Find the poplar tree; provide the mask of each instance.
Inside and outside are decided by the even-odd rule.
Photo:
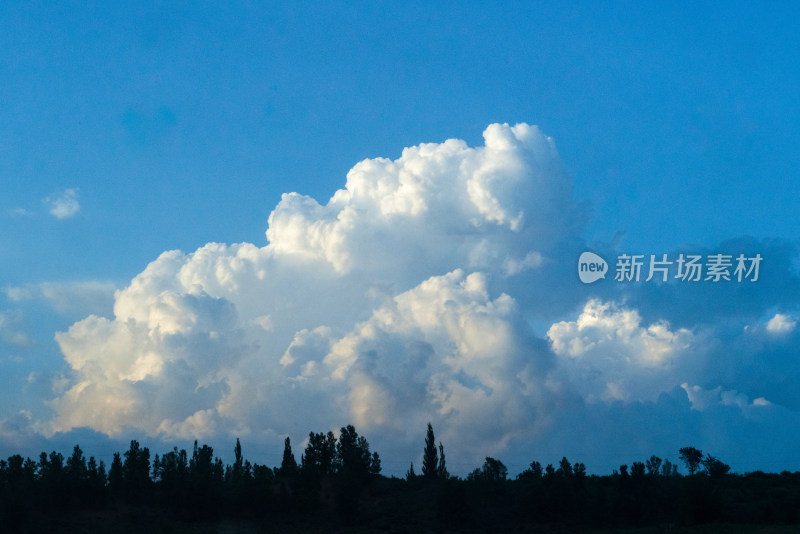
[[[442,443],[439,441],[439,461],[437,469],[437,477],[440,479],[445,480],[449,478],[449,474],[446,468],[445,455]]]
[[[423,476],[427,479],[435,479],[438,475],[438,455],[432,424],[429,422],[427,426],[427,433],[425,441],[425,447],[423,456],[422,471]]]

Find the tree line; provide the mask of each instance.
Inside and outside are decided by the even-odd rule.
[[[490,456],[463,479],[448,473],[443,443],[436,441],[432,424],[428,423],[419,475],[412,462],[404,478],[381,476],[381,457],[352,425],[341,428],[337,436],[332,432],[311,433],[298,461],[287,436],[280,466],[270,467],[245,460],[240,441],[236,439],[233,464],[224,464],[211,446],[195,442],[191,453],[179,448],[156,455],[134,439],[125,453],[115,453],[109,466],[91,456],[87,459],[78,444],[67,458],[55,451],[41,454],[37,461],[17,454],[0,461],[0,524],[14,528],[45,519],[50,515],[78,510],[117,510],[122,506],[153,510],[184,521],[237,518],[294,522],[325,521],[409,524],[419,527],[482,528],[498,531],[513,530],[521,525],[553,523],[603,527],[701,523],[711,521],[777,523],[799,521],[800,473],[734,475],[723,461],[690,446],[677,451],[688,474],[681,474],[676,464],[655,456],[623,466],[606,476],[589,475],[583,462],[572,463],[565,457],[556,465],[534,462],[512,480],[503,462]]]

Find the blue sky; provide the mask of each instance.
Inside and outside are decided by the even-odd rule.
[[[506,3],[488,8],[481,3],[321,3],[302,6],[252,3],[42,3],[6,4],[0,11],[0,321],[0,453],[30,453],[77,441],[97,451],[136,435],[155,444],[188,443],[194,434],[223,449],[240,432],[270,462],[273,444],[357,420],[399,473],[416,456],[427,419],[453,442],[447,457],[468,467],[490,452],[522,470],[536,449],[550,462],[565,454],[600,473],[649,453],[675,458],[652,421],[669,418],[670,435],[680,447],[691,442],[743,469],[790,469],[791,432],[767,454],[749,446],[764,429],[796,423],[800,402],[795,395],[798,301],[797,258],[798,72],[796,5],[628,3],[590,5]],[[485,156],[481,182],[507,212],[475,204],[483,223],[465,211],[425,189],[377,199],[382,217],[373,220],[347,174],[364,159],[406,160],[403,148],[437,142],[447,176]],[[762,279],[750,285],[580,284],[573,269],[582,250],[598,250],[612,263],[616,254],[761,253]],[[510,328],[494,348],[513,376],[529,372],[536,395],[506,392],[447,324],[445,312],[404,331],[404,301],[424,300],[479,286],[474,274],[484,276],[485,300],[463,305]],[[325,383],[344,382],[326,393],[268,394],[243,381],[248,369],[264,369],[275,390],[307,380],[312,367],[330,369]],[[496,428],[497,442],[461,446],[465,424],[456,414],[470,410],[494,420],[501,405],[519,410]],[[127,397],[138,407],[144,391],[163,400],[147,409],[162,418],[137,427],[112,405],[96,413],[98,398]],[[494,140],[512,143],[536,172],[520,178],[508,161],[477,154]],[[431,359],[407,390],[384,369],[412,360],[415,346]],[[652,398],[634,387],[616,399],[595,390],[593,375],[619,387],[641,380],[659,377]],[[655,346],[671,359],[656,369],[621,367],[612,352],[633,361]],[[327,415],[287,423],[280,398],[311,413],[318,402],[340,406]],[[640,443],[614,439],[624,415],[641,417]],[[217,267],[201,270],[199,249],[209,243],[250,243],[258,250],[204,249]],[[576,429],[590,427],[609,434],[608,451],[592,451]],[[588,353],[558,352],[559,335],[596,343]],[[194,337],[228,340],[199,365]],[[507,130],[482,135],[492,123],[537,125],[536,135]],[[116,329],[132,323],[147,342],[122,343]],[[362,193],[383,176],[378,164],[362,170]],[[402,411],[404,395],[413,390],[430,402]],[[355,226],[316,232],[349,211]],[[466,177],[450,186],[473,199],[476,185]],[[371,324],[391,307],[397,306],[394,326]],[[154,263],[151,285],[144,268],[172,249],[186,254]],[[459,139],[474,152],[449,153],[447,139]],[[548,136],[559,155],[528,160],[548,145]],[[305,354],[303,371],[292,371],[292,350]],[[87,370],[78,354],[96,354],[96,372]],[[317,200],[318,206],[281,196],[291,191]],[[416,434],[393,427],[389,419],[420,426]],[[527,214],[522,228],[513,228],[513,208]],[[176,380],[196,396],[168,393]],[[477,397],[463,397],[441,384],[456,384]],[[247,293],[262,295],[269,305],[239,299]],[[262,399],[246,409],[237,395]],[[175,326],[179,317],[195,317],[192,326]],[[327,204],[338,190],[351,191],[346,198]],[[577,328],[592,317],[597,321],[590,332]],[[243,276],[242,261],[261,275]],[[385,336],[364,335],[368,325]],[[425,292],[426,279],[441,293]],[[110,323],[87,323],[93,314]]]

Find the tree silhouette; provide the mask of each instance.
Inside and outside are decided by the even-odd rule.
[[[92,455],[87,464],[88,475],[87,486],[87,491],[90,495],[94,495],[95,499],[93,504],[97,505],[105,503],[106,497],[106,471],[104,462],[102,460],[98,463]]]
[[[150,475],[150,452],[147,447],[141,448],[137,440],[132,440],[130,444],[130,449],[123,454],[125,459],[122,465],[122,480],[126,495],[131,501],[141,502],[147,496],[149,487],[151,482]]]
[[[79,486],[88,479],[88,471],[85,457],[79,445],[74,445],[73,454],[66,460],[66,473],[71,482]]]
[[[239,438],[237,436],[236,443],[234,449],[234,458],[235,458],[231,473],[232,481],[234,485],[240,484],[242,478],[243,472],[243,461],[242,450]]]
[[[252,477],[252,469],[249,463],[246,463],[243,457],[241,444],[238,437],[234,447],[234,461],[233,465],[226,466],[225,473],[225,480],[227,493],[226,500],[229,507],[233,510],[241,512],[246,508],[245,503],[247,498],[245,486],[248,478]]]
[[[337,459],[336,463],[337,471],[342,474],[359,478],[364,478],[373,471],[373,465],[379,468],[380,464],[379,459],[375,462],[369,448],[369,444],[364,436],[359,436],[353,425],[349,425],[340,429],[339,439],[336,446]]]
[[[186,505],[188,496],[187,497],[189,476],[188,454],[184,448],[179,451],[176,446],[172,451],[165,453],[156,461],[154,461],[154,476],[164,497],[164,502],[169,508],[177,509]]]
[[[418,475],[415,473],[414,466],[413,462],[411,462],[408,470],[406,473],[405,477],[407,481],[411,481],[416,479]]]
[[[113,459],[109,471],[108,481],[110,490],[111,490],[112,494],[117,495],[122,491],[123,481],[123,471],[121,457],[119,452],[114,452]]]
[[[79,445],[75,445],[71,456],[67,458],[64,471],[65,477],[66,501],[70,503],[73,507],[87,507],[90,503],[85,500],[89,484],[89,474],[86,460]]]
[[[369,474],[374,476],[380,474],[381,470],[381,461],[378,452],[374,451],[372,454],[369,467]]]
[[[543,469],[541,463],[537,461],[532,461],[529,467],[517,476],[520,479],[538,479],[542,478],[543,474]]]
[[[424,448],[423,452],[422,475],[426,480],[442,479],[446,479],[450,476],[447,470],[444,449],[440,441],[437,449],[435,437],[432,424],[428,421]]]
[[[282,460],[279,472],[280,476],[286,478],[290,478],[295,476],[297,472],[298,466],[292,451],[290,439],[287,435],[284,444],[284,448]]]
[[[578,462],[573,465],[573,473],[574,477],[578,480],[583,480],[586,476],[586,466],[582,462]]]
[[[545,468],[544,477],[550,479],[552,479],[555,475],[555,470],[552,464],[548,464]]]
[[[685,464],[690,475],[694,475],[697,471],[703,459],[703,454],[701,450],[689,446],[679,449],[679,456]]]
[[[646,462],[647,473],[652,476],[656,476],[659,475],[662,462],[662,459],[654,455],[653,454]]]
[[[677,466],[668,460],[664,460],[662,467],[662,472],[663,476],[668,477],[675,477],[678,475]]]
[[[571,478],[573,473],[573,469],[570,463],[566,457],[562,457],[562,459],[559,463],[559,467],[556,472],[556,474],[562,477],[567,478]]]
[[[708,475],[714,479],[720,478],[730,471],[730,466],[724,463],[718,459],[710,455],[708,455],[701,461]]]
[[[482,468],[476,469],[468,475],[467,480],[474,480],[490,482],[496,482],[506,480],[508,472],[506,466],[500,461],[490,457],[486,457]]]
[[[310,432],[309,439],[305,451],[301,458],[301,462],[304,473],[314,478],[318,478],[328,476],[332,474],[334,469],[336,454],[336,439],[333,433],[329,431],[327,434]]]
[[[635,479],[640,480],[645,477],[645,464],[642,462],[633,462],[631,465],[631,477]]]
[[[621,479],[627,479],[629,476],[628,469],[628,465],[624,464],[620,466],[619,471],[619,475]]]
[[[0,460],[0,530],[16,531],[30,516],[34,508],[36,488],[36,474],[37,464],[29,458],[25,459],[17,453],[6,460]]]
[[[64,458],[62,454],[52,450],[49,456],[44,452],[41,453],[38,467],[39,477],[42,482],[43,487],[43,491],[45,498],[51,506],[59,507],[65,505],[67,500],[66,476],[64,468]]]
[[[247,494],[251,503],[260,510],[268,510],[268,505],[270,505],[273,498],[273,488],[275,481],[275,474],[274,470],[264,465],[254,464],[252,467],[252,479],[248,480],[247,485],[248,489]]]
[[[430,480],[438,477],[438,454],[432,425],[429,421],[427,425],[427,434],[425,440],[425,446],[423,455],[422,472],[423,477]]]
[[[442,480],[445,480],[449,478],[449,474],[447,470],[446,465],[445,455],[442,443],[439,441],[439,463],[437,469],[437,477]]]
[[[189,498],[195,514],[208,518],[219,512],[220,495],[224,478],[224,468],[221,461],[213,457],[213,448],[205,444],[198,448],[198,443],[195,439],[192,457],[189,461],[189,476],[191,487],[191,493]]]
[[[359,496],[366,482],[379,473],[380,469],[380,460],[377,453],[371,455],[368,442],[364,436],[359,436],[352,424],[340,429],[340,433],[336,448],[336,459],[335,466],[337,477],[335,496],[338,511],[343,521],[348,522],[353,520],[357,513]]]
[[[385,530],[386,520],[397,523],[397,530],[453,531],[468,523],[473,529],[509,532],[594,529],[646,528],[669,523],[691,525],[716,521],[728,523],[800,524],[800,473],[773,474],[756,472],[728,477],[730,466],[689,446],[679,451],[692,476],[678,476],[674,463],[655,457],[621,466],[610,476],[586,475],[586,465],[565,459],[544,469],[535,461],[514,480],[508,481],[508,470],[502,462],[490,457],[464,480],[441,475],[445,469],[443,444],[437,443],[436,484],[417,484],[379,476],[382,460],[352,425],[342,428],[338,439],[331,433],[311,433],[299,472],[288,478],[281,475],[282,467],[291,472],[294,458],[288,438],[284,445],[286,462],[275,468],[251,463],[244,458],[241,441],[236,439],[232,464],[225,466],[210,446],[195,443],[192,455],[179,448],[154,457],[150,470],[150,450],[133,440],[125,454],[115,453],[109,471],[92,456],[88,460],[77,444],[66,458],[57,451],[40,454],[38,463],[16,454],[0,462],[0,531],[34,532],[52,530],[50,522],[56,518],[59,530],[94,530],[83,525],[89,515],[106,518],[107,514],[74,513],[91,506],[117,514],[116,510],[167,520],[167,530],[177,530],[169,520],[276,519],[279,531],[315,531],[337,518],[344,524],[358,520],[351,530]],[[405,476],[410,481],[416,477],[413,462]],[[72,518],[76,518],[81,527],[73,529]]]

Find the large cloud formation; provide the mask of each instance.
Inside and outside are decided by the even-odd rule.
[[[533,126],[493,124],[484,131],[485,147],[471,147],[455,139],[406,148],[396,160],[380,158],[361,161],[348,173],[346,185],[324,205],[297,193],[286,194],[268,218],[267,245],[210,243],[191,253],[166,251],[115,296],[114,317],[89,316],[55,337],[72,372],[50,403],[55,416],[41,428],[48,434],[86,427],[114,436],[134,431],[167,440],[240,436],[265,441],[353,424],[398,466],[416,458],[425,423],[432,421],[452,460],[469,466],[487,454],[515,454],[539,439],[563,445],[555,436],[569,434],[569,420],[585,426],[592,413],[613,422],[608,412],[624,405],[659,405],[675,395],[685,412],[722,404],[752,412],[772,406],[761,394],[755,400],[712,381],[710,364],[716,344],[708,330],[672,327],[666,320],[645,321],[634,309],[586,294],[573,272],[584,221],[552,141]],[[758,332],[783,340],[793,335],[795,318],[778,314]],[[530,324],[549,318],[547,335],[536,335]],[[577,309],[575,320],[551,321]]]

